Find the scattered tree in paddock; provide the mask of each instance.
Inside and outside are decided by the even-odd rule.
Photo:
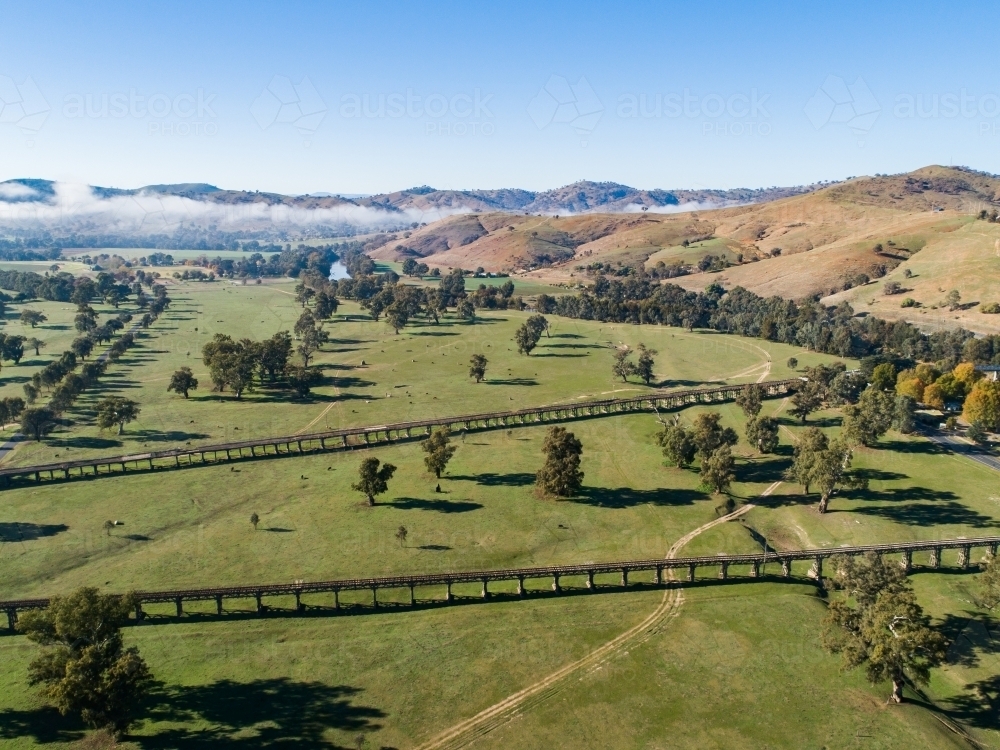
[[[316,294],[314,305],[314,315],[321,320],[326,320],[331,318],[337,311],[339,307],[339,301],[337,297],[324,290]]]
[[[25,401],[18,397],[5,397],[0,402],[0,430],[4,429],[8,423],[18,421],[25,407]]]
[[[395,538],[399,541],[401,547],[405,546],[405,544],[408,534],[408,530],[404,525],[400,525],[395,534]]]
[[[260,521],[259,515],[255,512],[251,514],[249,521],[256,532],[258,525]]]
[[[579,470],[582,452],[582,444],[573,434],[560,427],[551,427],[548,432],[542,450],[546,457],[545,465],[536,473],[536,486],[543,494],[561,497],[571,497],[579,493],[585,473]]]
[[[700,460],[704,462],[719,448],[723,446],[735,446],[738,442],[738,436],[732,428],[721,426],[721,415],[717,412],[700,413],[695,419],[693,427],[692,438],[697,450]]]
[[[541,332],[525,323],[517,329],[514,339],[517,345],[519,353],[529,356],[531,352],[537,345],[541,335]]]
[[[42,695],[53,704],[62,715],[76,715],[89,727],[104,729],[117,736],[127,731],[134,722],[140,705],[152,682],[151,672],[135,647],[125,648],[120,630],[137,604],[135,595],[104,595],[94,588],[83,588],[70,595],[53,597],[46,609],[26,612],[17,627],[30,640],[46,648],[45,652],[30,663],[28,669],[29,684],[41,686]]]
[[[662,449],[664,457],[672,464],[683,469],[693,461],[697,450],[692,434],[680,422],[679,417],[675,417],[671,423],[665,425],[663,430],[657,434],[656,439]]]
[[[424,461],[428,471],[435,474],[436,478],[440,479],[442,473],[458,448],[450,444],[449,429],[443,426],[435,429],[432,433],[422,444],[422,449],[426,454]]]
[[[636,373],[636,365],[629,360],[631,352],[627,346],[622,348],[616,348],[614,352],[614,358],[612,366],[612,375],[621,378],[623,383],[627,381],[628,376]]]
[[[747,418],[753,418],[757,416],[761,410],[764,396],[764,390],[760,385],[752,384],[741,389],[735,401],[735,402],[742,410]]]
[[[137,419],[140,413],[139,403],[123,397],[109,396],[99,402],[97,406],[97,424],[103,430],[118,425],[118,435],[123,434],[125,425]]]
[[[40,356],[40,349],[46,346],[46,342],[34,337],[30,337],[25,341],[25,345],[29,348],[34,350],[36,356]]]
[[[844,407],[843,432],[849,442],[855,445],[859,444],[871,447],[876,445],[878,441],[892,426],[896,416],[896,402],[892,394],[870,385],[861,395],[857,404],[850,404]]]
[[[830,604],[823,624],[822,643],[829,652],[841,654],[847,669],[863,666],[871,684],[890,680],[892,687],[890,701],[901,703],[904,683],[908,679],[917,684],[928,684],[931,668],[942,663],[946,657],[948,641],[942,634],[930,627],[930,620],[918,603],[908,581],[899,579],[877,556],[872,555],[839,570],[835,580],[854,599],[856,606],[847,601],[835,601]]]
[[[825,397],[825,388],[821,382],[811,379],[796,390],[791,399],[792,407],[788,412],[805,423],[809,415],[821,408]]]
[[[786,366],[791,370],[796,370],[799,364],[797,358],[791,356],[787,361]]]
[[[34,328],[38,325],[47,321],[49,319],[42,313],[36,310],[24,309],[20,315],[20,323],[23,325],[28,325],[32,328]]]
[[[470,360],[469,376],[475,378],[477,385],[485,378],[488,362],[487,358],[483,355],[479,354],[473,354]]]
[[[192,371],[189,367],[183,366],[172,374],[167,390],[180,394],[186,399],[189,397],[189,391],[197,389],[198,385],[198,381],[194,376]]]
[[[456,312],[461,319],[474,323],[476,319],[475,311],[475,307],[471,300],[467,298],[459,302],[456,307]]]
[[[364,494],[369,506],[374,506],[378,495],[385,493],[388,489],[388,482],[395,472],[397,467],[389,463],[381,464],[378,458],[370,457],[363,460],[359,467],[359,481],[351,485],[354,490]]]
[[[530,328],[537,331],[540,339],[541,333],[545,333],[547,337],[551,337],[549,321],[542,314],[534,314],[527,319],[526,324]]]
[[[700,470],[703,482],[717,494],[721,494],[728,491],[731,483],[735,478],[735,463],[729,446],[724,444],[719,447],[705,460],[701,464]]]
[[[978,589],[973,598],[976,606],[989,610],[995,609],[1000,603],[1000,556],[989,556],[982,564],[982,574],[976,578]]]
[[[311,390],[322,382],[323,378],[322,372],[316,368],[289,366],[286,371],[286,378],[289,386],[299,398],[306,398],[311,394]]]
[[[916,401],[909,396],[901,394],[897,394],[894,400],[894,409],[892,427],[903,434],[912,434],[916,429]]]
[[[398,335],[401,329],[405,327],[409,320],[409,313],[405,305],[394,302],[385,309],[385,318],[388,325],[393,328],[396,335]]]
[[[779,445],[779,425],[776,419],[769,417],[752,417],[747,420],[746,431],[747,442],[754,447],[759,453],[766,454],[774,453]]]
[[[25,410],[21,416],[20,431],[37,441],[54,429],[55,425],[53,412],[47,408],[30,408]]]
[[[634,373],[643,380],[646,385],[649,386],[654,376],[655,357],[658,353],[657,350],[647,348],[643,343],[639,343],[638,348],[638,358],[635,366]]]

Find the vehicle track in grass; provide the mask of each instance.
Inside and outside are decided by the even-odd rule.
[[[446,750],[465,747],[550,698],[564,688],[569,677],[582,671],[589,673],[598,669],[611,660],[624,654],[626,649],[641,644],[660,632],[664,626],[677,616],[684,601],[683,590],[679,587],[670,586],[665,591],[657,608],[639,623],[581,658],[564,666],[545,677],[444,731],[419,746],[416,750]],[[668,550],[665,559],[674,559],[685,546],[702,533],[747,513],[757,506],[750,502],[732,512],[700,526],[681,537]],[[775,491],[782,482],[775,481],[761,493],[761,497],[766,497]],[[676,581],[673,570],[666,570],[669,581]]]

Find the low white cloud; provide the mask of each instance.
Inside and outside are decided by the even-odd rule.
[[[701,202],[693,201],[684,203],[659,206],[651,206],[647,208],[646,213],[665,214],[671,214],[696,211],[717,209],[725,207],[740,205],[740,202],[719,202],[705,201]],[[642,213],[644,206],[637,204],[628,204],[620,211],[623,213]]]
[[[14,201],[31,195],[16,190],[25,186],[8,183],[8,192],[0,193],[0,227],[24,229],[46,229],[70,232],[137,234],[171,233],[183,229],[214,229],[218,231],[289,231],[348,226],[358,228],[393,228],[416,222],[429,223],[453,214],[465,212],[467,208],[422,210],[411,209],[395,212],[349,204],[320,208],[305,208],[300,206],[254,202],[226,204],[148,192],[124,196],[100,197],[87,185],[56,182],[51,200]]]
[[[12,200],[28,198],[35,196],[37,192],[29,186],[18,183],[10,182],[0,184],[0,200]]]

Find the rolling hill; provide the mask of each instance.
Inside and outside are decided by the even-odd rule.
[[[130,189],[67,184],[38,179],[18,179],[0,182],[0,235],[11,234],[27,239],[78,236],[118,238],[173,234],[179,242],[190,242],[199,231],[210,245],[220,240],[220,235],[253,232],[255,237],[287,240],[348,235],[363,231],[405,230],[453,216],[478,212],[500,212],[511,214],[624,213],[673,212],[692,207],[737,205],[773,200],[814,190],[817,185],[780,188],[717,190],[642,190],[615,183],[579,182],[554,190],[539,192],[516,189],[484,190],[438,190],[427,186],[359,198],[328,194],[292,195],[255,191],[228,190],[204,183],[162,184]],[[172,247],[183,248],[191,245],[175,243]]]
[[[930,166],[910,173],[860,178],[769,202],[716,209],[674,213],[592,213],[569,215],[511,215],[493,211],[449,217],[389,242],[373,254],[380,259],[420,258],[430,265],[519,273],[556,283],[586,284],[593,275],[586,267],[601,264],[605,272],[628,266],[682,265],[693,271],[672,281],[695,290],[715,281],[726,287],[743,286],[759,294],[799,298],[817,295],[832,301],[848,300],[859,309],[932,326],[958,321],[975,330],[1000,330],[1000,315],[983,315],[976,305],[953,311],[937,306],[949,289],[957,289],[966,303],[1000,301],[1000,225],[975,219],[980,212],[1000,208],[1000,178],[964,168]],[[713,272],[697,272],[696,263],[709,254],[719,259]],[[913,293],[883,295],[883,281],[895,281]],[[899,307],[909,295],[918,305]]]

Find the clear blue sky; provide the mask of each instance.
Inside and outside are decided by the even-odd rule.
[[[225,187],[289,192],[370,193],[428,184],[438,188],[555,187],[581,178],[616,181],[640,187],[720,187],[781,185],[916,168],[930,163],[961,164],[1000,173],[1000,77],[996,76],[995,5],[984,3],[665,3],[414,3],[200,2],[71,4],[3,1],[0,13],[0,178],[33,177],[124,187],[167,182],[209,182]]]

